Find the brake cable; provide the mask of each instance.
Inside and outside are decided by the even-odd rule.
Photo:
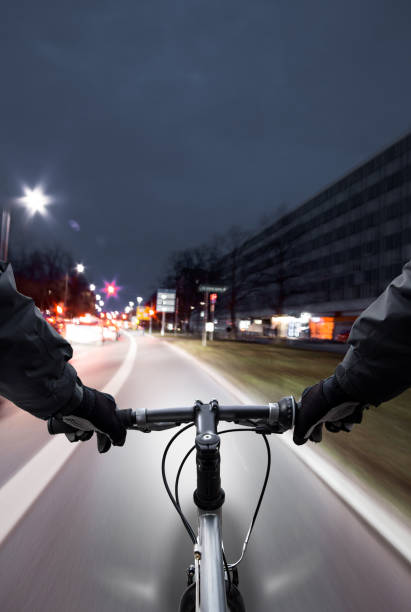
[[[164,485],[166,489],[168,495],[172,503],[180,517],[182,521],[184,526],[187,531],[192,542],[194,545],[196,542],[196,537],[194,532],[192,528],[181,509],[180,505],[176,501],[171,491],[166,477],[165,468],[165,464],[168,452],[170,448],[176,439],[185,431],[194,425],[194,423],[190,423],[177,432],[169,441],[164,451],[162,459],[162,476]]]
[[[181,508],[178,490],[181,473],[184,466],[187,460],[195,448],[195,445],[187,452],[180,464],[176,477],[174,491],[176,496],[173,496],[169,487],[165,474],[165,462],[169,449],[179,435],[194,424],[190,424],[176,433],[168,443],[163,455],[162,468],[163,481],[168,494],[184,525],[193,543],[197,541],[192,528],[185,516]],[[229,588],[231,585],[231,579],[229,574],[229,570],[233,570],[243,560],[249,541],[250,537],[256,521],[266,489],[270,473],[271,465],[271,452],[267,437],[264,433],[261,433],[266,447],[267,455],[267,466],[264,481],[252,519],[244,541],[240,558],[234,563],[228,565],[223,549],[223,559],[229,583]],[[236,428],[219,431],[217,435],[228,433],[233,433],[246,431],[255,432],[255,428]],[[254,427],[256,423],[249,421]]]

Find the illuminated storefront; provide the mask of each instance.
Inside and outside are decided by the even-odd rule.
[[[321,340],[333,340],[334,324],[334,317],[312,317],[309,322],[310,336],[311,338]]]

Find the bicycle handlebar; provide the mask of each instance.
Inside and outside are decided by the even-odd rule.
[[[271,403],[267,405],[243,406],[218,406],[216,415],[217,421],[227,421],[250,426],[250,420],[258,420],[254,424],[258,433],[282,433],[294,426],[297,403],[292,396],[282,398],[279,402]],[[176,427],[183,423],[195,422],[197,409],[201,402],[197,402],[193,407],[178,407],[162,409],[142,409],[135,411],[129,409],[117,410],[117,415],[126,429],[137,430],[147,433],[153,431],[158,431]],[[48,430],[51,435],[74,432],[76,430],[58,418],[52,416],[48,421]]]
[[[282,433],[294,426],[297,403],[293,397],[289,396],[281,399],[278,403],[271,403],[265,406],[219,406],[217,399],[205,404],[197,400],[193,407],[182,407],[164,409],[118,410],[117,415],[126,429],[147,432],[172,428],[184,423],[194,423],[196,430],[195,443],[196,453],[197,487],[194,493],[194,503],[203,511],[213,511],[221,507],[224,501],[224,491],[221,487],[220,468],[220,441],[218,426],[220,421],[229,421],[242,425],[259,434]],[[71,433],[77,430],[66,424],[58,417],[52,417],[48,422],[49,434]],[[168,489],[170,498],[181,515],[181,510]],[[90,422],[90,430],[95,428]]]

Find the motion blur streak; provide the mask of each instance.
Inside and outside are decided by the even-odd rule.
[[[49,483],[55,476],[70,456],[80,446],[75,444],[67,444],[65,437],[57,437],[48,442],[27,464],[0,488],[0,545]],[[129,375],[133,367],[136,353],[136,344],[134,339],[127,335],[129,340],[129,349],[120,368],[103,390],[104,392],[116,395]]]
[[[309,581],[310,577],[314,575],[318,570],[319,564],[316,560],[316,555],[310,551],[310,554],[301,555],[292,560],[291,563],[284,567],[282,572],[275,576],[269,578],[264,586],[264,592],[267,597],[278,595],[282,592],[286,593],[291,589],[303,584]]]
[[[112,591],[114,598],[119,600],[132,601],[137,605],[139,602],[144,601],[153,606],[155,606],[158,599],[156,592],[156,585],[151,581],[149,576],[144,580],[139,574],[139,579],[127,569],[121,571],[121,574],[118,569],[114,571],[111,569],[104,576],[101,586],[103,589]]]
[[[0,545],[48,484],[64,464],[77,447],[76,445],[68,445],[66,440],[62,438],[57,438],[52,440],[44,447],[14,476],[0,489]]]

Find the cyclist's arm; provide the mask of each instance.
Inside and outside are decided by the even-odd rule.
[[[348,340],[350,347],[345,357],[332,376],[304,390],[301,401],[301,409],[297,415],[294,433],[294,443],[303,444],[309,439],[318,442],[322,439],[322,424],[325,423],[327,429],[334,432],[351,430],[353,424],[361,422],[363,409],[370,404],[377,405],[396,396],[411,385],[411,262],[407,262],[401,275],[393,280],[387,288],[360,316],[355,322]]]
[[[401,275],[394,279],[386,289],[361,315],[355,322],[348,340],[350,347],[343,361],[336,369],[336,377],[341,388],[351,397],[361,402],[377,405],[396,396],[411,385],[411,260],[404,267]]]
[[[72,348],[43,318],[31,298],[24,296],[17,291],[11,265],[0,261],[0,394],[7,398],[21,408],[40,418],[46,419],[66,406],[78,406],[82,399],[82,387],[75,370],[68,362],[72,355]]]

